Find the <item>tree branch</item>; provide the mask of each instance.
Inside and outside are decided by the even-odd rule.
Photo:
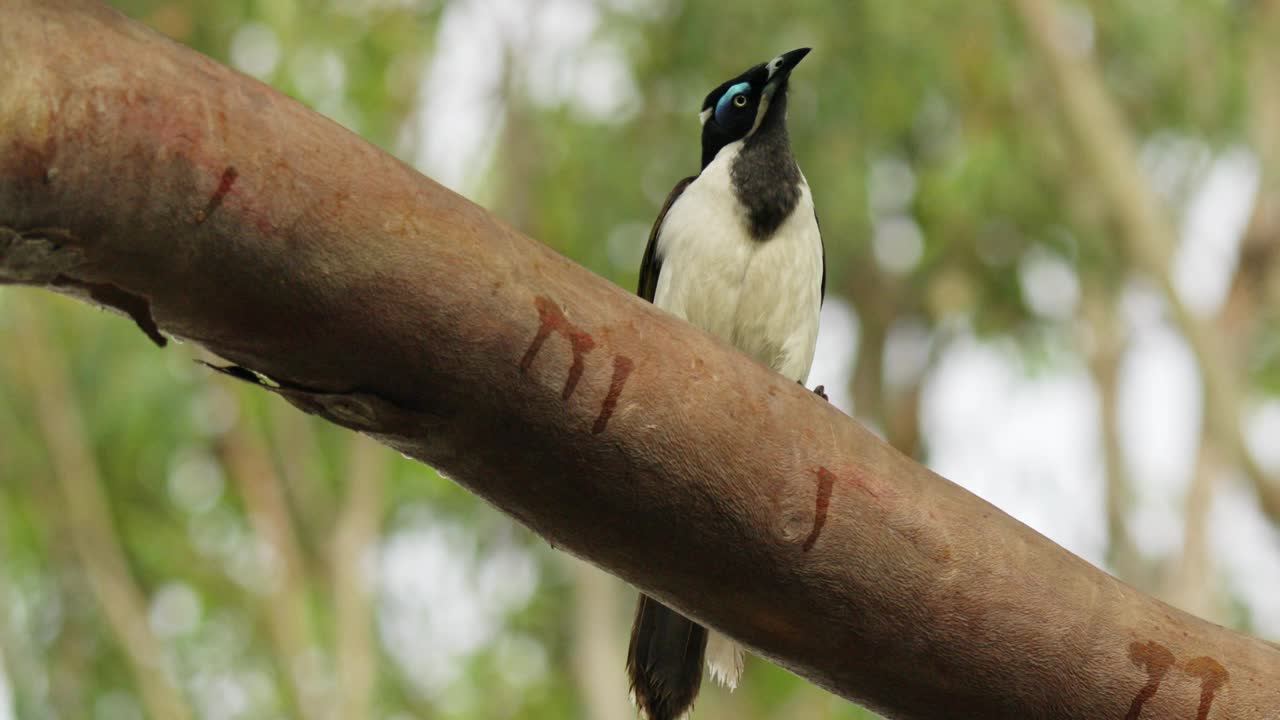
[[[1280,651],[1173,609],[1106,575],[986,503],[900,454],[812,394],[508,228],[487,213],[279,94],[86,0],[0,0],[0,120],[0,253],[0,281],[44,286],[123,310],[145,328],[198,341],[212,352],[273,379],[275,391],[299,406],[430,463],[542,535],[822,686],[896,718],[1268,718],[1280,704]]]

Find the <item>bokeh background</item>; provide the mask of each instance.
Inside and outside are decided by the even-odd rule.
[[[794,76],[789,125],[822,219],[830,268],[819,355],[810,383],[825,383],[835,402],[898,446],[1094,563],[1183,608],[1256,635],[1280,639],[1280,4],[1272,0],[1138,0],[974,2],[580,0],[115,0],[122,12],[288,93],[602,275],[631,289],[649,227],[669,187],[698,166],[698,107],[706,91],[748,66],[800,45],[816,48]],[[0,720],[187,718],[579,718],[630,719],[622,668],[634,590],[561,554],[429,469],[202,369],[186,345],[159,351],[127,321],[43,292],[1,288],[0,302]],[[740,691],[704,690],[699,720],[874,717],[760,660],[751,660]]]

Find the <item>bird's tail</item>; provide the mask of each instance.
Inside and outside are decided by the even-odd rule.
[[[707,629],[641,593],[632,630],[627,666],[633,700],[645,720],[678,720],[687,716],[699,691],[702,675],[702,666],[708,639]]]

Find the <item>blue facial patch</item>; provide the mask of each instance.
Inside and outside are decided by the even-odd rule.
[[[729,109],[732,100],[737,94],[748,92],[751,86],[749,82],[741,82],[730,87],[722,96],[717,103],[715,111],[715,118],[717,122],[722,124],[726,122],[726,114]]]

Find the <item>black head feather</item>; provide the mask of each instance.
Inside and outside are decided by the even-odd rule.
[[[807,47],[783,54],[766,63],[757,64],[717,87],[707,95],[702,106],[702,167],[706,168],[724,146],[760,131],[771,117],[785,118],[785,97],[790,73],[809,51]]]

